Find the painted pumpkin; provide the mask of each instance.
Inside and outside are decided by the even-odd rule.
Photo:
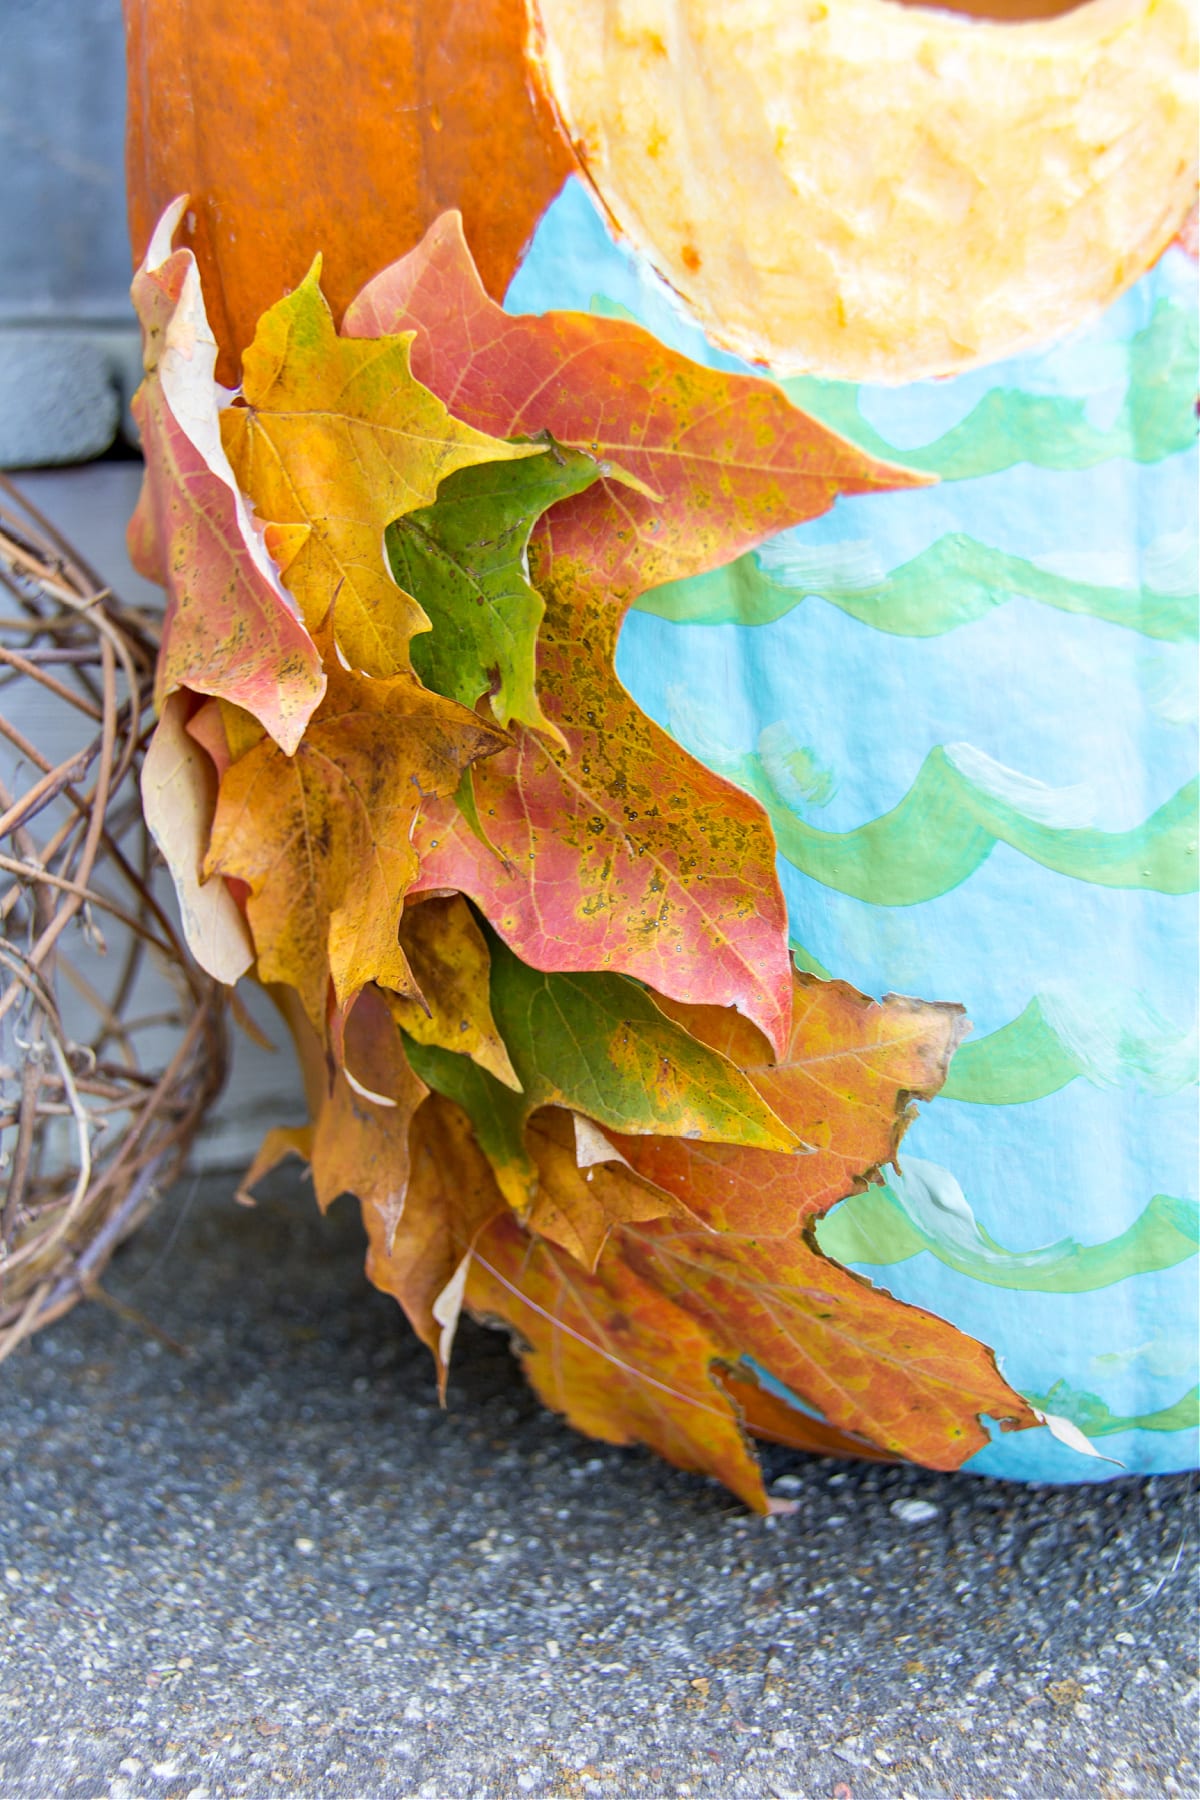
[[[901,1169],[833,1210],[818,1228],[828,1253],[995,1347],[1014,1387],[1080,1428],[1109,1462],[1084,1458],[1042,1430],[997,1440],[966,1466],[1026,1478],[1078,1479],[1197,1461],[1195,1111],[1196,266],[1186,220],[1195,192],[1196,18],[1188,0],[1097,0],[1057,16],[975,18],[870,0],[535,0],[454,0],[439,9],[316,0],[129,0],[131,224],[139,255],[161,208],[182,190],[228,376],[261,310],[323,250],[336,308],[445,209],[458,206],[487,287],[513,313],[565,308],[630,316],[697,362],[775,374],[802,408],[870,452],[936,478],[927,487],[848,499],[716,573],[650,591],[625,623],[617,667],[637,702],[705,764],[754,791],[771,815],[798,956],[865,989],[962,1001],[975,1024],[940,1100],[911,1131]]]

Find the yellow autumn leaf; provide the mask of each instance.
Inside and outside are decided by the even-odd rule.
[[[385,677],[407,668],[410,637],[430,627],[424,610],[392,580],[384,553],[384,531],[397,517],[434,503],[440,481],[461,467],[544,454],[543,445],[511,444],[461,423],[410,373],[411,332],[369,340],[341,338],[319,287],[320,257],[300,286],[264,314],[244,359],[241,401],[222,413],[222,436],[236,479],[268,529],[268,544],[281,527],[288,547],[284,580],[311,631],[320,627],[337,600],[336,627],[340,648],[351,666]]]
[[[398,935],[421,996],[419,1000],[393,993],[389,1002],[396,1022],[419,1044],[432,1045],[465,1055],[518,1093],[522,1089],[492,1015],[489,994],[490,957],[486,941],[466,901],[459,895],[435,896],[406,908]]]

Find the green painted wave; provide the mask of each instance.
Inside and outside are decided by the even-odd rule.
[[[1103,1400],[1089,1392],[1072,1389],[1061,1379],[1043,1396],[1025,1396],[1039,1411],[1048,1412],[1067,1419],[1090,1438],[1104,1437],[1135,1429],[1169,1432],[1191,1429],[1200,1424],[1200,1386],[1194,1387],[1170,1406],[1145,1414],[1129,1416],[1114,1415]]]
[[[649,590],[636,603],[638,609],[677,623],[696,625],[764,625],[781,617],[815,595],[864,623],[895,636],[934,637],[973,622],[1014,599],[1026,598],[1064,612],[1099,619],[1169,643],[1196,640],[1200,618],[1197,595],[1087,583],[1051,572],[1026,559],[990,547],[963,533],[945,534],[924,551],[888,574],[864,577],[857,567],[862,547],[855,543],[799,547],[785,541],[757,554],[748,553],[723,569]]]
[[[861,414],[857,385],[808,377],[792,378],[781,383],[795,404],[872,454],[951,481],[995,473],[1023,462],[1053,470],[1082,470],[1118,456],[1152,464],[1192,445],[1195,427],[1194,410],[1200,333],[1191,310],[1166,298],[1158,300],[1148,324],[1130,338],[1124,350],[1129,381],[1123,404],[1111,425],[1104,429],[1089,423],[1083,400],[1040,395],[1015,388],[992,388],[962,421],[930,443],[919,448],[897,447],[873,428]]]
[[[975,1104],[1005,1106],[1042,1099],[1082,1076],[1098,1087],[1132,1083],[1153,1094],[1175,1093],[1197,1081],[1196,1035],[1173,1026],[1138,993],[1098,987],[1089,995],[1055,988],[1034,996],[1016,1019],[998,1030],[962,1046],[955,1055],[941,1096]]]
[[[964,774],[945,746],[929,751],[908,794],[887,813],[847,833],[825,832],[798,817],[780,796],[756,752],[722,760],[716,770],[755,794],[769,814],[781,854],[797,869],[827,887],[875,905],[902,906],[919,904],[951,891],[972,875],[1000,841],[1055,873],[1096,885],[1180,895],[1195,892],[1198,782],[1190,782],[1141,824],[1125,832],[1112,832],[1055,824],[1051,815],[1056,792],[992,765],[997,777],[994,787]],[[1032,817],[1002,791],[1005,778],[1031,804],[1044,804],[1049,819]]]
[[[795,940],[791,940],[790,947],[793,963],[800,972],[811,974],[824,981],[831,981],[835,978],[830,970]]]
[[[1194,1201],[1155,1194],[1128,1230],[1102,1244],[1084,1245],[1071,1238],[1028,1251],[1010,1250],[992,1239],[975,1218],[955,1178],[937,1165],[906,1157],[905,1173],[843,1201],[815,1227],[821,1250],[844,1265],[890,1266],[926,1251],[958,1273],[991,1286],[1020,1291],[1065,1294],[1091,1292],[1133,1277],[1170,1268],[1196,1255],[1200,1236],[1200,1214]]]
[[[1065,877],[1104,886],[1183,894],[1195,892],[1198,780],[1191,781],[1140,825],[1123,832],[1102,832],[1082,823],[1093,803],[1088,786],[1053,788],[1002,764],[967,743],[932,748],[908,792],[891,811],[846,833],[823,831],[800,816],[800,807],[823,804],[837,784],[811,749],[792,744],[786,725],[778,721],[760,733],[756,751],[741,753],[728,746],[685,689],[667,688],[667,730],[703,763],[759,798],[771,819],[780,853],[799,870],[827,887],[875,905],[900,906],[919,904],[953,890],[979,868],[999,841]]]

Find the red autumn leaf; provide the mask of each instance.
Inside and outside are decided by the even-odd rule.
[[[260,531],[237,487],[221,443],[219,401],[223,397],[213,380],[216,346],[206,318],[194,256],[188,250],[170,251],[170,241],[184,202],[177,202],[160,223],[131,290],[143,329],[146,375],[133,404],[147,455],[143,490],[128,534],[131,559],[140,573],[166,587],[168,597],[157,674],[158,705],[178,687],[234,701],[255,716],[286,753],[293,752],[322,696],[325,684],[319,652],[281,585]]]
[[[645,485],[641,495],[612,480],[553,509],[555,554],[572,555],[614,587],[613,606],[620,613],[637,591],[722,565],[771,534],[828,510],[837,495],[924,485],[927,478],[873,460],[795,407],[768,381],[695,365],[631,322],[571,312],[511,316],[489,298],[480,281],[455,212],[439,219],[416,249],[374,278],[346,311],[344,334],[375,337],[413,328],[412,372],[459,417],[498,438],[549,430],[558,441],[613,463]]]
[[[429,808],[418,842],[422,861],[421,887],[454,887],[472,896],[501,936],[531,965],[554,971],[606,970],[632,975],[668,996],[740,1005],[776,1042],[786,1035],[787,960],[786,909],[776,878],[774,839],[757,802],[695,761],[640,711],[617,681],[612,668],[614,637],[606,603],[580,594],[572,618],[560,607],[557,584],[541,584],[547,609],[539,642],[538,693],[545,715],[564,733],[568,754],[544,736],[515,726],[513,746],[473,773],[474,802],[487,842],[483,843],[448,803]]]
[[[909,485],[919,479],[871,460],[793,407],[770,383],[692,365],[633,324],[569,312],[512,318],[488,298],[471,263],[457,214],[446,214],[414,252],[373,281],[350,307],[342,329],[352,336],[416,329],[412,369],[458,416],[498,437],[550,430],[559,441],[620,466],[640,487],[609,480],[553,509],[540,529],[533,568],[548,608],[539,639],[538,692],[546,715],[563,735],[561,745],[518,731],[516,745],[478,774],[475,802],[490,849],[448,807],[431,816],[422,841],[425,884],[467,891],[524,959],[543,969],[616,969],[648,981],[666,996],[738,1006],[781,1045],[786,1036],[789,996],[785,907],[774,874],[774,840],[759,804],[703,769],[640,713],[616,679],[612,661],[622,616],[640,590],[726,563],[770,534],[825,511],[838,494]]]

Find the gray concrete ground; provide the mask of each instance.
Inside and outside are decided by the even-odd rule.
[[[768,1453],[773,1487],[799,1502],[795,1516],[761,1522],[712,1484],[577,1436],[532,1400],[499,1334],[464,1330],[446,1412],[439,1412],[426,1358],[392,1304],[364,1284],[360,1227],[347,1201],[322,1221],[302,1180],[280,1180],[254,1212],[232,1204],[229,1177],[183,1184],[108,1272],[108,1292],[176,1342],[178,1351],[101,1303],[81,1308],[0,1370],[0,1466],[5,1484],[0,1593],[0,1795],[216,1800],[296,1795],[379,1800],[607,1796],[832,1800],[1079,1799],[1196,1794],[1195,1485],[1185,1478],[1123,1481],[1096,1489],[1035,1489]]]

